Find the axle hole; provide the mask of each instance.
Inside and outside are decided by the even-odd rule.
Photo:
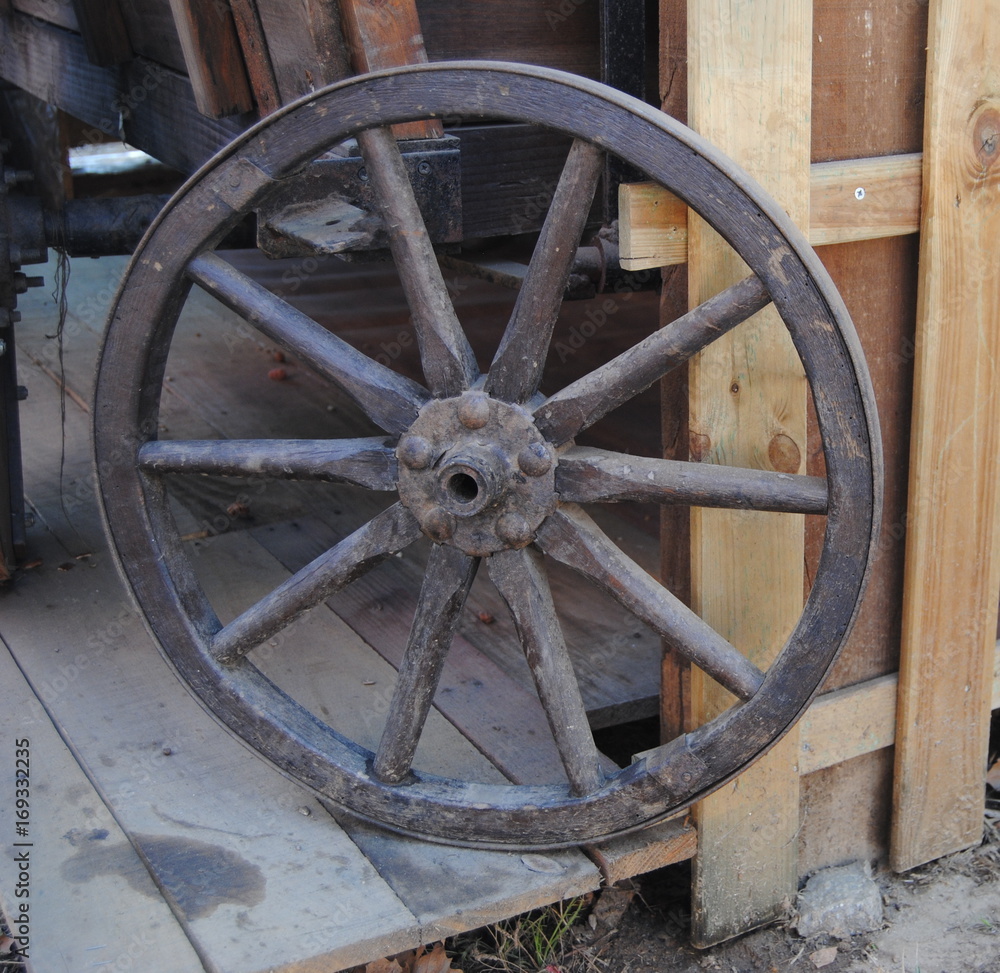
[[[476,499],[479,493],[479,485],[473,477],[464,473],[456,473],[448,479],[447,487],[451,496],[461,503],[466,504],[470,503]]]

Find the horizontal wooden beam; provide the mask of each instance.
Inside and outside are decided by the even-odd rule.
[[[801,751],[799,761],[799,774],[807,774],[838,764],[844,761],[894,744],[896,733],[896,708],[898,675],[894,673],[859,684],[818,696],[803,717],[800,726]],[[1000,709],[1000,641],[995,649],[992,695],[992,709]]]
[[[610,886],[626,879],[693,858],[697,851],[697,833],[686,814],[633,833],[619,836],[600,843],[582,847],[584,851],[601,870],[604,884]]]
[[[809,239],[813,247],[916,233],[919,227],[922,158],[920,153],[903,155],[812,164]],[[653,182],[621,185],[619,199],[620,255],[622,267],[632,271],[685,263],[688,259],[687,206],[674,195]]]

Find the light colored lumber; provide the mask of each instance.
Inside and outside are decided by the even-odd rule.
[[[585,847],[585,851],[600,869],[604,885],[610,886],[626,879],[692,858],[697,851],[697,835],[688,817],[684,815],[635,832]]]
[[[800,739],[799,774],[805,775],[893,744],[895,735],[896,698],[898,679],[897,674],[891,674],[818,696],[806,712],[799,725]]]
[[[980,841],[1000,570],[997,506],[1000,477],[1000,265],[996,253],[1000,217],[1000,0],[932,0],[930,8],[921,241],[913,407],[891,863],[902,871]]]
[[[810,171],[810,215],[808,237],[813,247],[916,233],[919,228],[922,158],[919,153],[813,164]],[[620,257],[623,268],[632,271],[685,263],[688,258],[687,206],[667,190],[653,183],[622,184],[619,190]]]
[[[103,963],[107,969],[140,969],[149,973],[192,973],[203,968],[195,952],[132,845],[62,739],[6,648],[0,641],[0,751],[4,755],[0,785],[3,789],[4,854],[0,856],[0,896],[5,914],[35,971],[86,970]],[[28,753],[27,835],[16,835],[15,800],[19,784],[15,782],[15,756],[20,748]],[[77,663],[71,644],[55,657],[47,680],[68,687]],[[16,855],[28,855],[27,882],[21,882]]]
[[[814,247],[917,233],[919,225],[922,172],[922,156],[918,153],[836,162],[815,163],[811,168],[811,200],[808,238]]]
[[[898,674],[894,673],[818,696],[805,713],[800,723],[800,745],[799,774],[803,775],[834,766],[852,758],[895,744],[897,710]],[[991,709],[1000,709],[1000,641],[993,648],[993,667],[991,685]]]
[[[692,127],[749,170],[801,225],[808,225],[812,27],[812,4],[803,0],[767,0],[748,6],[723,5],[714,0],[694,0],[688,5],[689,121]],[[702,947],[716,943],[781,916],[797,887],[797,833],[799,820],[798,735],[794,728],[768,755],[694,808],[700,848],[695,859],[692,916],[693,941]],[[765,669],[800,616],[803,597],[803,519],[792,515],[698,509],[692,510],[692,605],[710,624]],[[803,472],[806,453],[806,384],[801,365],[778,316],[771,307],[697,356],[690,371],[690,425],[692,442],[700,443],[701,461],[757,466],[775,436],[787,437],[798,451],[798,467],[785,472]],[[697,217],[689,225],[689,301],[693,307],[743,277],[747,271],[726,244]],[[699,724],[727,709],[733,699],[692,666],[692,717]]]

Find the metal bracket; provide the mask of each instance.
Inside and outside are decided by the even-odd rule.
[[[283,183],[258,211],[258,246],[271,258],[385,249],[389,242],[375,205],[374,192],[356,145],[352,144],[347,154],[323,156]],[[458,139],[451,135],[436,139],[412,140],[401,143],[404,162],[430,236],[434,243],[456,243],[462,240],[461,170]]]

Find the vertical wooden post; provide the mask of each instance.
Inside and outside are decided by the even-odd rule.
[[[688,0],[689,124],[750,171],[786,208],[799,226],[808,226],[812,41],[812,0],[756,0],[752,3],[732,3],[727,0]],[[796,891],[799,794],[797,767],[798,736],[794,730],[759,763],[695,808],[700,840],[694,875],[693,940],[706,947],[782,915]],[[780,321],[771,308],[716,343],[691,365],[690,448],[693,459],[798,473],[803,472],[806,452],[806,386],[802,368]],[[801,613],[803,598],[804,523],[798,516],[696,509],[692,513],[692,593],[695,610],[763,668],[780,648]],[[747,273],[741,262],[707,225],[692,217],[689,233],[689,302],[694,306]],[[698,670],[692,672],[693,715],[697,723],[713,717],[734,700]]]
[[[922,220],[900,678],[891,861],[901,871],[979,842],[982,832],[984,780],[1000,570],[997,506],[1000,471],[1000,266],[995,247],[1000,235],[1000,0],[930,0]]]
[[[409,64],[425,63],[427,58],[415,0],[340,0],[341,21],[354,69],[360,73]],[[392,130],[398,139],[438,138],[444,134],[441,122],[426,120],[395,125]]]

